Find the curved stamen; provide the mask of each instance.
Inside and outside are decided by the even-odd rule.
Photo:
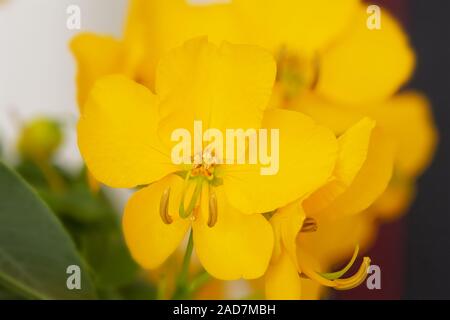
[[[319,273],[313,270],[307,265],[302,264],[300,259],[299,264],[300,269],[304,275],[313,280],[324,286],[331,287],[337,290],[348,290],[356,287],[362,283],[366,279],[367,275],[367,271],[370,265],[371,260],[367,257],[364,257],[360,267],[356,273],[352,276],[348,278],[342,279],[341,278],[351,267],[356,259],[359,250],[359,246],[357,246],[354,253],[352,258],[348,264],[341,270],[337,272],[331,273]]]
[[[215,192],[210,187],[209,194],[209,212],[208,221],[207,223],[208,227],[213,227],[217,222],[218,213],[217,206],[217,198]]]
[[[347,290],[352,289],[358,286],[363,282],[364,282],[367,276],[367,271],[370,266],[371,261],[369,257],[364,257],[363,261],[358,271],[352,276],[348,278],[344,279],[336,279],[335,281],[337,285],[335,288],[337,290]]]
[[[356,260],[357,257],[359,252],[359,245],[356,245],[354,252],[351,259],[350,260],[344,268],[339,271],[331,273],[320,273],[320,275],[327,279],[332,280],[338,279],[342,277],[352,266]]]
[[[300,263],[301,260],[299,259],[299,269],[300,267],[302,273],[301,276],[306,275],[306,277],[310,279],[315,281],[324,286],[331,287],[336,287],[336,285],[333,280],[329,280],[323,277],[322,276],[307,265],[304,265]]]
[[[161,197],[160,204],[160,214],[162,221],[166,224],[170,224],[174,221],[173,220],[169,214],[169,205],[170,191],[171,191],[170,187],[165,190],[164,191]]]

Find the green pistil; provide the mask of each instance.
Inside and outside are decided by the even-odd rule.
[[[194,210],[198,202],[198,200],[201,194],[203,183],[203,179],[199,178],[198,178],[196,182],[196,184],[195,189],[188,206],[187,210],[185,210],[184,205],[186,194],[189,184],[190,183],[185,183],[182,194],[181,199],[179,210],[179,214],[182,219],[186,218],[190,216]]]

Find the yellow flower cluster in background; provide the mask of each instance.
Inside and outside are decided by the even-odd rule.
[[[95,34],[81,34],[74,39],[71,46],[78,63],[78,100],[81,114],[78,130],[79,148],[89,170],[97,180],[109,186],[125,188],[143,186],[128,202],[123,221],[124,234],[133,257],[144,267],[152,269],[160,266],[174,252],[191,227],[196,254],[207,272],[216,278],[224,280],[264,278],[266,298],[320,298],[322,286],[348,290],[363,282],[371,259],[364,257],[359,272],[345,279],[342,272],[326,273],[334,266],[347,260],[358,244],[364,249],[373,241],[379,222],[394,219],[406,211],[414,196],[415,181],[432,159],[437,138],[428,101],[419,92],[399,91],[411,76],[415,65],[415,56],[401,27],[389,13],[382,10],[381,30],[368,30],[366,6],[358,0],[234,0],[229,3],[193,5],[184,0],[132,0],[123,40]],[[213,179],[192,175],[192,168],[171,164],[167,143],[171,130],[178,127],[191,128],[193,120],[202,120],[216,128],[280,128],[280,170],[276,176],[260,176],[258,166],[221,165],[214,168]],[[180,204],[188,209],[184,216],[178,214]]]

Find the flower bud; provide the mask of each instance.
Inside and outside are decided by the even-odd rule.
[[[18,148],[19,152],[22,157],[34,160],[46,160],[50,159],[61,144],[62,140],[62,134],[60,126],[56,121],[44,118],[40,118],[33,120],[23,128],[18,141]]]

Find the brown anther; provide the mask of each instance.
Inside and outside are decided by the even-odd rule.
[[[308,217],[306,217],[303,223],[303,225],[301,229],[301,232],[313,232],[317,231],[318,227],[317,222],[314,218]]]
[[[211,190],[210,189],[209,198],[209,212],[208,221],[207,223],[208,227],[213,227],[217,222],[218,213],[217,206],[217,198],[215,193]]]
[[[170,224],[174,221],[173,220],[169,214],[169,204],[170,192],[170,188],[167,188],[163,193],[161,197],[160,204],[160,214],[162,221],[166,224]]]

